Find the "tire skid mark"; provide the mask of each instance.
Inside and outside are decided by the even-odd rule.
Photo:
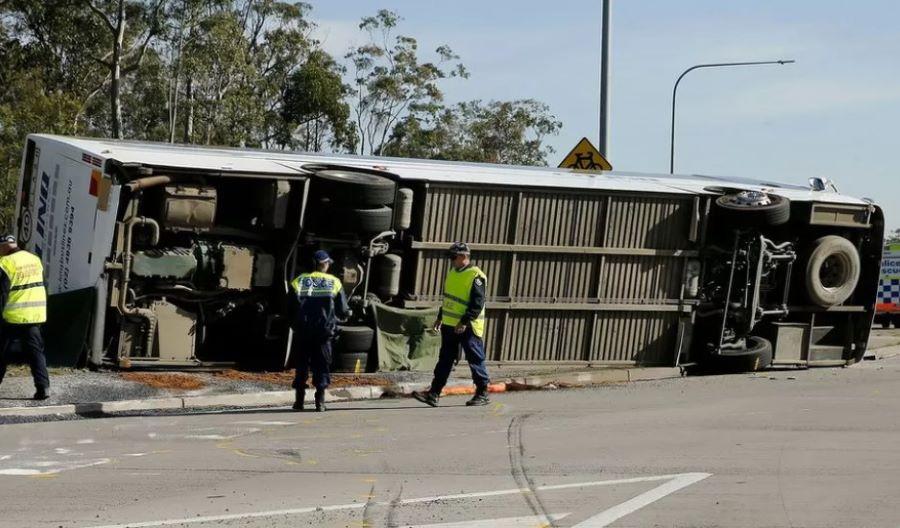
[[[362,528],[373,528],[377,526],[374,520],[374,514],[372,510],[378,504],[374,501],[375,493],[375,485],[373,482],[366,498],[367,499],[363,509]]]
[[[384,525],[388,528],[399,528],[400,526],[396,519],[397,513],[397,509],[400,504],[403,491],[403,486],[401,482],[398,492],[390,503],[385,517],[385,521]]]
[[[544,505],[538,493],[537,487],[528,473],[524,463],[525,455],[525,450],[522,432],[523,423],[533,414],[527,413],[513,417],[507,431],[508,449],[511,475],[519,488],[529,490],[522,495],[533,514],[541,519],[541,526],[550,527],[556,527],[555,522]]]

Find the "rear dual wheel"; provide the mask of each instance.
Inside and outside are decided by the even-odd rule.
[[[392,180],[378,175],[350,170],[338,169],[326,169],[314,172],[317,178],[312,185],[320,191],[323,196],[328,196],[334,203],[354,207],[376,207],[394,204],[396,185]]]

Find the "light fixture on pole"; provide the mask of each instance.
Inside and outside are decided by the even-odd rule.
[[[674,85],[672,96],[671,127],[670,148],[670,174],[674,174],[674,156],[675,134],[675,120],[676,98],[678,86],[683,77],[688,73],[694,70],[704,68],[730,67],[741,66],[770,65],[776,64],[781,65],[795,63],[795,60],[777,60],[773,61],[732,62],[728,63],[719,63],[701,64],[693,66],[685,70],[677,79]]]

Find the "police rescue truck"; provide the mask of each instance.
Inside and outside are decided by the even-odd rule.
[[[900,328],[900,244],[890,244],[885,247],[883,256],[881,274],[878,289],[875,322],[884,328],[888,328],[893,324],[895,328]]]

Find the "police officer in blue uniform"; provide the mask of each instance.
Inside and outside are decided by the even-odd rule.
[[[325,412],[324,392],[330,383],[329,365],[332,361],[332,344],[337,328],[337,322],[346,320],[350,313],[346,297],[340,279],[328,273],[332,260],[326,251],[321,250],[314,253],[315,271],[301,274],[291,282],[290,309],[291,326],[294,332],[291,355],[296,369],[293,385],[296,395],[293,410],[303,410],[307,380],[311,370],[315,389],[315,407],[318,412]]]
[[[47,320],[47,298],[42,263],[39,257],[18,248],[15,237],[11,235],[0,236],[0,311],[2,315],[0,326],[0,383],[5,376],[8,358],[15,351],[25,351],[31,371],[36,391],[33,397],[36,401],[48,399],[50,382],[45,359],[42,326]]]
[[[486,326],[485,315],[486,282],[487,278],[483,271],[471,264],[469,247],[464,243],[455,243],[450,247],[448,255],[452,262],[445,281],[442,307],[434,324],[434,331],[441,331],[442,343],[431,386],[427,392],[413,392],[413,398],[433,407],[437,406],[441,392],[446,384],[461,347],[464,351],[476,389],[474,397],[467,402],[466,406],[480,406],[489,404],[488,389],[490,378],[485,364],[486,356],[483,340]]]

